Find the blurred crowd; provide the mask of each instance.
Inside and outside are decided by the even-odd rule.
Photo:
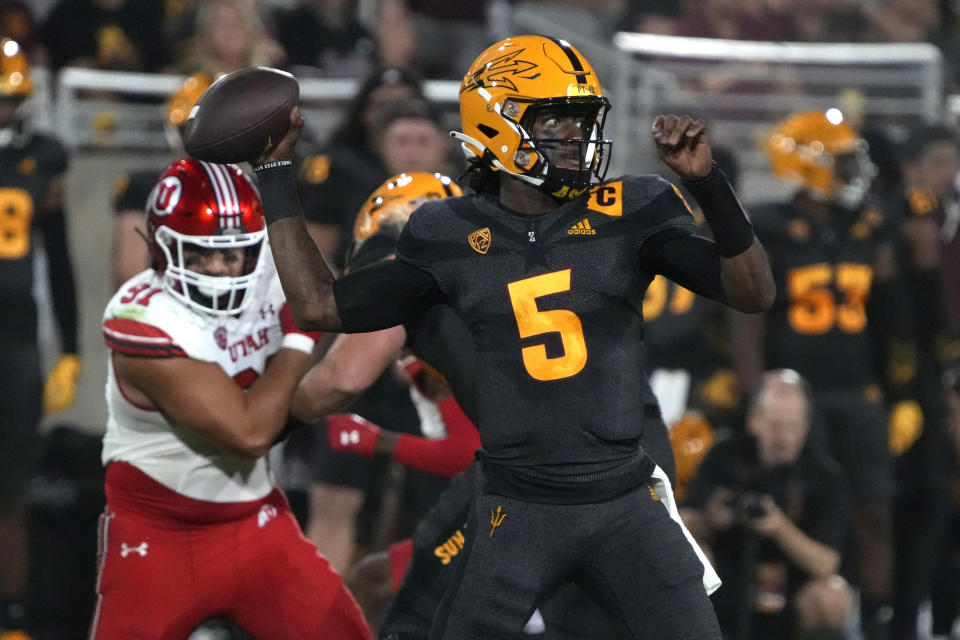
[[[715,603],[730,638],[784,638],[810,627],[863,635],[868,640],[960,637],[960,353],[960,133],[948,124],[917,122],[905,138],[830,114],[801,114],[780,124],[768,146],[773,174],[796,185],[796,195],[785,203],[751,203],[755,226],[769,253],[779,289],[777,306],[762,319],[741,317],[658,277],[642,303],[648,326],[649,374],[671,436],[677,467],[677,494],[692,531],[710,551],[727,584]],[[946,92],[960,89],[957,6],[949,0],[623,0],[599,3],[586,0],[164,0],[0,0],[0,36],[19,42],[20,51],[4,52],[5,79],[15,63],[58,71],[66,67],[182,74],[189,78],[165,106],[173,155],[182,155],[178,133],[195,99],[221,74],[256,65],[284,68],[301,77],[358,78],[359,90],[329,136],[306,135],[297,167],[301,200],[312,236],[342,272],[358,233],[357,212],[387,178],[412,171],[459,176],[464,159],[422,86],[427,78],[460,79],[478,53],[510,28],[510,14],[523,7],[602,42],[618,31],[750,40],[821,42],[929,42],[944,51]],[[26,619],[16,608],[29,605],[34,638],[82,638],[92,609],[95,521],[103,499],[97,444],[65,430],[47,436],[27,509],[0,490],[0,631]],[[291,436],[278,456],[281,479],[306,534],[339,572],[349,575],[360,559],[408,536],[448,480],[334,439],[322,421]],[[49,413],[67,406],[81,364],[71,266],[85,259],[69,253],[61,182],[68,160],[53,153],[50,189],[36,195],[48,223],[40,228],[58,285],[52,296],[62,355],[44,397]],[[389,367],[368,391],[347,374],[329,378],[330,390],[355,401],[350,409],[384,429],[420,434],[431,419],[411,396],[410,365]],[[150,266],[143,204],[163,166],[117,178],[112,269],[114,289]],[[34,312],[22,323],[0,321],[0,343],[21,349],[1,371],[12,377],[38,348],[29,335]],[[733,183],[739,174],[736,149],[716,154]],[[11,223],[4,221],[0,262],[24,256],[11,248]],[[8,440],[0,426],[0,466],[26,443]],[[0,108],[0,139],[26,117]],[[0,83],[1,105],[30,91]],[[38,384],[7,392],[7,398],[42,396]],[[77,530],[76,544],[53,543],[61,527]],[[0,281],[0,303],[19,304],[12,286]],[[920,633],[917,620],[925,602],[930,613]],[[320,346],[342,358],[329,336]],[[22,420],[39,420],[39,405]]]

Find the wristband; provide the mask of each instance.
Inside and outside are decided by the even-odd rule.
[[[702,178],[690,181],[682,180],[684,185],[697,201],[710,226],[718,252],[723,257],[734,257],[746,251],[754,241],[753,227],[722,169],[713,161],[711,171]]]
[[[300,333],[287,333],[283,338],[280,347],[297,350],[312,356],[315,340],[304,334]]]
[[[268,225],[281,219],[300,216],[301,210],[292,162],[288,159],[267,163],[253,167],[256,175],[264,211],[264,216]]]

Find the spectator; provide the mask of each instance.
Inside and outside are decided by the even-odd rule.
[[[0,39],[0,152],[4,159],[0,173],[0,289],[0,373],[3,413],[0,452],[0,636],[5,631],[26,630],[29,621],[26,609],[29,541],[22,502],[34,465],[38,445],[36,430],[42,414],[62,411],[72,404],[81,365],[78,352],[76,295],[64,205],[64,177],[67,167],[67,153],[57,138],[32,132],[23,103],[33,89],[27,58],[14,40]],[[38,309],[34,298],[36,247],[34,240],[42,238],[61,355],[43,387],[41,383],[40,350],[37,333]]]
[[[757,10],[740,0],[704,0],[694,5],[694,9],[678,20],[675,30],[676,35],[683,36],[770,41],[784,40],[785,31],[782,23],[765,12]]]
[[[411,71],[395,68],[379,68],[363,81],[351,103],[344,112],[344,118],[331,135],[325,153],[310,155],[301,162],[298,173],[300,198],[314,239],[338,268],[342,269],[346,250],[351,240],[356,213],[368,196],[390,175],[378,151],[383,129],[383,116],[392,107],[407,100],[423,98],[420,80]]]
[[[276,8],[275,19],[278,41],[287,53],[287,64],[299,73],[318,73],[325,77],[365,77],[374,64],[375,54],[373,40],[357,17],[357,0],[301,0],[291,7]]]
[[[419,69],[426,77],[436,78],[459,79],[478,53],[484,49],[490,40],[487,18],[488,10],[498,0],[477,0],[466,3],[453,3],[440,0],[385,0],[381,5],[375,30],[381,59],[385,64]]]
[[[65,66],[79,66],[99,69],[156,72],[166,64],[168,55],[163,37],[163,5],[152,0],[59,0],[41,26],[40,38],[52,70],[57,70]]]
[[[846,638],[843,631],[851,607],[852,592],[838,573],[848,511],[846,483],[836,463],[806,445],[812,408],[805,381],[796,371],[782,369],[765,373],[747,415],[746,435],[719,442],[709,451],[690,484],[681,514],[695,536],[713,552],[713,559],[725,582],[713,601],[724,633],[736,638],[771,640]]]
[[[909,360],[916,352],[907,299],[896,258],[894,226],[886,212],[868,195],[873,168],[862,140],[838,111],[796,113],[778,124],[768,143],[774,175],[799,186],[790,201],[753,206],[753,219],[758,237],[764,241],[777,285],[777,297],[769,313],[753,316],[734,314],[731,351],[745,389],[753,391],[764,369],[788,367],[797,370],[810,381],[817,418],[813,439],[841,463],[848,477],[853,495],[851,518],[853,562],[861,595],[862,618],[867,640],[884,637],[884,627],[889,620],[893,565],[893,514],[894,478],[890,442],[897,442],[897,455],[906,451],[917,437],[923,418],[917,403],[915,369]],[[874,345],[880,345],[886,357],[878,358]]]
[[[0,36],[8,37],[17,42],[22,48],[29,60],[34,60],[39,53],[38,47],[36,18],[30,7],[21,0],[0,0]]]
[[[668,0],[629,0],[624,8],[619,20],[620,30],[663,35],[674,35],[677,21],[682,13],[679,3]]]
[[[393,175],[404,172],[455,173],[451,157],[452,147],[448,133],[442,126],[438,116],[427,102],[421,100],[400,102],[384,112],[377,151],[387,171]]]
[[[173,70],[184,74],[202,73],[214,77],[220,74],[251,66],[261,66],[278,67],[284,64],[285,54],[279,44],[267,36],[262,20],[249,0],[207,0],[199,5],[192,31],[186,40],[175,45],[175,60]]]

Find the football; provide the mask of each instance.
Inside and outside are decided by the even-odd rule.
[[[271,149],[288,131],[290,110],[299,103],[299,84],[294,76],[284,71],[265,67],[252,67],[238,70],[222,76],[202,94],[193,107],[186,123],[183,138],[186,152],[197,159],[217,163],[236,163],[254,160]]]

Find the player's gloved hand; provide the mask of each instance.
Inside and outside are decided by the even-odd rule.
[[[46,381],[43,393],[43,405],[45,414],[56,413],[67,409],[74,401],[77,379],[81,370],[81,362],[78,356],[70,354],[64,354],[58,361]]]
[[[332,449],[336,451],[348,451],[369,458],[374,455],[376,445],[382,431],[380,427],[355,414],[334,414],[327,417],[327,430],[328,440]]]
[[[284,336],[282,344],[283,348],[289,348],[299,350],[312,355],[314,344],[322,337],[323,333],[318,331],[314,332],[303,331],[298,328],[289,305],[285,302],[279,313],[279,319]]]
[[[889,440],[890,451],[895,456],[899,456],[909,450],[920,436],[923,429],[924,417],[921,409],[917,402],[911,400],[898,402],[891,408],[888,420]]]

